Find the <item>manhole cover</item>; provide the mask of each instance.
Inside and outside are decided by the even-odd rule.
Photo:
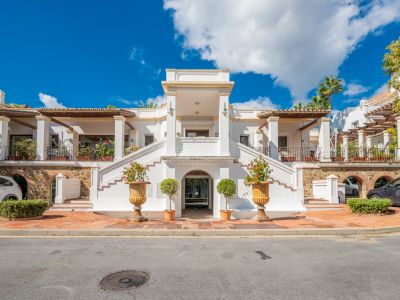
[[[149,279],[149,274],[145,272],[139,271],[133,271],[127,270],[129,271],[122,271],[110,274],[103,278],[100,283],[100,287],[105,290],[117,291],[121,291],[128,290],[139,287],[147,283]]]

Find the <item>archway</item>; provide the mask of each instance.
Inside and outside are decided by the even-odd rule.
[[[382,176],[378,178],[377,178],[375,182],[374,183],[374,188],[378,188],[385,185],[391,181],[393,181],[391,180],[393,179],[388,176]]]
[[[213,181],[210,175],[206,172],[199,170],[195,170],[189,172],[183,177],[181,187],[182,185],[182,207],[184,215],[191,218],[202,218],[212,216],[213,200]]]
[[[363,183],[361,179],[357,176],[347,176],[343,181],[343,182],[345,185],[345,193],[346,197],[360,197],[362,190],[362,185]]]
[[[12,176],[12,177],[19,186],[21,190],[22,194],[22,199],[28,199],[28,185],[27,181],[24,176],[17,174],[16,174]]]

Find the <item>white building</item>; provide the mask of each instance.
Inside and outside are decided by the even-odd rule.
[[[266,208],[268,215],[284,215],[304,211],[304,197],[302,164],[330,163],[330,123],[327,117],[329,111],[266,110],[262,111],[236,109],[229,104],[229,97],[235,82],[230,81],[228,70],[186,70],[166,69],[166,79],[162,84],[167,103],[157,108],[111,109],[80,109],[76,108],[54,109],[40,109],[0,107],[0,169],[4,173],[33,174],[48,181],[60,172],[72,179],[81,179],[82,196],[86,196],[92,210],[100,211],[127,211],[133,209],[128,200],[128,186],[122,179],[122,169],[131,162],[136,161],[147,166],[149,181],[146,203],[142,210],[155,216],[168,207],[166,197],[160,193],[160,182],[166,178],[176,178],[181,184],[181,189],[173,199],[177,217],[193,205],[206,207],[218,219],[220,207],[225,208],[224,198],[217,193],[216,186],[222,178],[232,178],[237,184],[237,196],[228,204],[238,217],[255,212],[255,207],[251,201],[251,189],[243,184],[247,174],[246,164],[261,155],[267,160],[272,170],[271,176],[273,183],[270,189],[270,201]],[[18,140],[30,138],[36,142],[35,156],[23,155],[15,146]],[[46,194],[50,187],[41,191],[40,183],[29,180],[31,194],[56,199],[56,205],[65,200]],[[100,154],[95,145],[106,140],[114,140],[113,158],[110,162],[105,152]],[[317,127],[319,131],[319,141],[317,146],[310,144],[310,131]],[[125,148],[136,146],[140,149],[125,155]]]

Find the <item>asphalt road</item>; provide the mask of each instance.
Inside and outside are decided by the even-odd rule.
[[[0,299],[400,299],[400,235],[382,237],[334,238],[329,237],[219,238],[104,238],[97,237],[85,238],[0,238]],[[145,285],[130,291],[116,292],[102,290],[98,284],[104,276],[120,270],[134,270],[145,271],[150,274],[150,281]]]

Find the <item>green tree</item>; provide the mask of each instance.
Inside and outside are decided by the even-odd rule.
[[[384,60],[383,67],[385,71],[391,77],[388,81],[388,86],[394,88],[398,92],[400,92],[400,38],[395,41],[391,42],[385,49],[389,51],[384,55]],[[400,97],[397,96],[393,104],[393,110],[395,113],[400,114]]]
[[[299,103],[293,106],[293,109],[300,110],[305,108],[307,109],[320,110],[322,109],[327,110],[331,109],[332,105],[332,95],[340,93],[343,89],[342,80],[337,78],[338,77],[331,75],[333,76],[326,76],[322,82],[320,82],[319,87],[315,96],[313,96],[311,101],[304,106],[303,104]]]
[[[140,102],[139,107],[142,108],[157,108],[158,106],[157,104],[151,101],[150,101],[146,104],[145,102],[141,101]]]

